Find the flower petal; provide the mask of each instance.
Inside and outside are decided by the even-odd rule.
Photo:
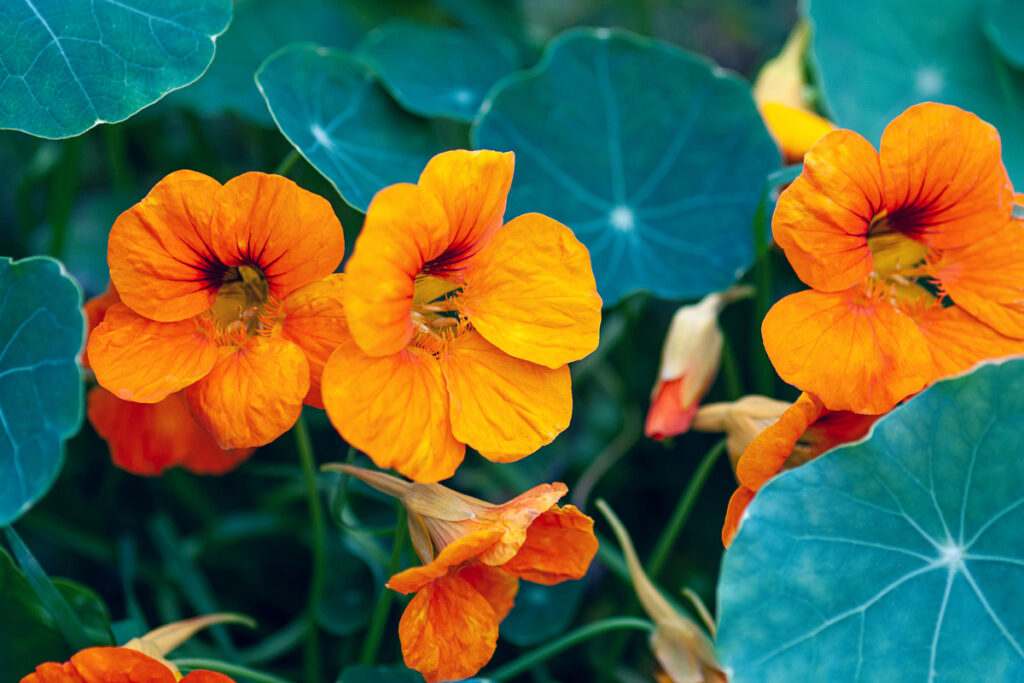
[[[131,649],[118,647],[94,647],[83,650],[72,656],[70,662],[86,683],[99,683],[109,681],[115,681],[129,683],[175,683],[176,676],[167,666],[152,657]]]
[[[829,409],[874,414],[886,412],[900,401],[919,390],[934,378],[934,368],[926,341],[911,319],[891,306],[887,301],[869,296],[862,288],[856,287],[844,292],[828,293],[808,290],[787,296],[774,305],[763,321],[762,332],[766,351],[780,377],[804,391],[816,394]]]
[[[570,579],[579,579],[585,575],[598,548],[598,543],[593,531],[593,520],[571,505],[554,507],[537,518],[528,528],[526,542],[515,556],[500,568],[513,575],[532,582],[551,585]]]
[[[776,422],[765,429],[754,439],[739,458],[736,468],[736,474],[740,483],[745,487],[755,491],[778,472],[804,433],[825,411],[825,407],[819,399],[804,392],[798,398],[780,417]]]
[[[474,330],[462,334],[449,343],[447,354],[442,357],[442,367],[451,399],[451,425],[455,438],[473,447],[490,459],[501,462],[518,460],[550,442],[569,425],[572,409],[571,381],[568,366],[552,369],[510,356],[492,344]]]
[[[661,440],[682,434],[688,431],[699,407],[699,398],[703,398],[703,393],[689,405],[684,405],[681,396],[683,386],[687,379],[685,375],[675,379],[657,382],[645,424],[645,433],[650,439]]]
[[[216,286],[222,273],[211,247],[210,225],[221,185],[214,179],[194,171],[181,170],[164,177],[142,201],[120,215],[111,230],[108,243],[110,276],[122,299],[132,310],[153,320],[169,322],[190,318],[209,308],[216,295]]]
[[[399,624],[399,632],[404,660],[407,666],[420,672],[428,683],[439,681],[458,680],[471,676],[481,669],[491,658],[496,647],[498,632],[498,619],[491,605],[470,582],[458,575],[442,577],[424,587],[406,607]]]
[[[915,317],[915,321],[927,341],[940,377],[963,372],[985,359],[997,358],[1024,353],[1024,341],[1004,336],[957,306],[943,307],[936,306]]]
[[[105,292],[86,301],[83,306],[83,310],[86,316],[86,334],[87,338],[92,332],[103,320],[108,309],[115,304],[120,302],[120,298],[112,284],[108,284],[108,288]],[[82,350],[81,359],[83,368],[90,369],[87,350]]]
[[[303,350],[285,339],[253,337],[244,348],[235,348],[223,354],[208,376],[186,390],[186,397],[194,415],[223,448],[244,448],[263,445],[274,440],[293,425],[301,412],[303,399],[309,389],[309,369]]]
[[[167,396],[192,384],[208,374],[217,360],[217,347],[210,330],[194,318],[173,322],[157,322],[140,316],[122,302],[108,308],[102,323],[90,334],[87,348],[91,366],[99,383],[122,399],[148,403],[158,402]]]
[[[449,413],[449,401],[440,366],[429,352],[412,346],[393,355],[376,358],[366,355],[352,339],[342,342],[328,359],[323,376],[323,399],[329,418],[342,437],[356,448],[368,454],[379,467],[395,469],[415,481],[429,483],[450,477],[464,458],[465,446],[452,435]]]
[[[777,102],[766,102],[760,105],[762,116],[769,131],[775,139],[782,151],[787,163],[799,163],[807,152],[823,137],[835,129],[835,124],[816,114]]]
[[[407,569],[391,577],[387,583],[387,587],[400,593],[407,594],[418,591],[431,582],[448,574],[450,570],[475,558],[500,539],[502,533],[500,529],[490,528],[473,532],[456,539],[441,550],[435,558],[427,565]]]
[[[474,327],[489,341],[510,355],[553,368],[581,359],[597,347],[602,303],[597,291],[588,251],[567,227],[543,215],[534,213],[520,216],[502,227],[476,255],[467,274],[467,288],[460,301]]]
[[[188,674],[182,679],[180,683],[235,683],[234,679],[220,673],[209,671],[201,670],[199,671],[194,671]]]
[[[549,511],[568,491],[567,486],[560,482],[536,486],[505,503],[476,513],[474,521],[487,525],[496,525],[505,532],[500,540],[478,555],[478,559],[484,564],[494,566],[502,565],[510,560],[522,547],[529,535],[529,529],[538,518]]]
[[[722,533],[722,540],[724,547],[728,548],[739,529],[743,520],[743,516],[747,507],[754,497],[756,492],[742,485],[733,493],[729,501]]]
[[[493,567],[480,564],[473,564],[459,571],[458,576],[472,585],[490,604],[494,610],[499,623],[506,617],[513,607],[519,584],[519,580],[498,567]]]

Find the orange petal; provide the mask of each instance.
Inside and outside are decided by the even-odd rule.
[[[585,575],[598,548],[598,543],[593,531],[593,520],[570,504],[561,508],[555,507],[538,517],[528,528],[526,542],[515,556],[500,568],[513,575],[532,582],[550,585],[571,579],[579,579]]]
[[[803,172],[780,196],[773,216],[772,225],[774,239],[785,251],[787,257],[800,279],[813,288],[823,291],[840,291],[860,282],[872,272],[873,260],[867,242],[867,232],[872,219],[881,208],[882,198],[881,179],[878,154],[872,145],[860,135],[848,130],[837,130],[825,136],[805,155]]]
[[[688,431],[699,406],[699,399],[688,406],[682,405],[681,391],[687,377],[683,376],[672,380],[658,382],[647,416],[645,427],[645,433],[650,439],[661,440],[682,434]]]
[[[335,348],[350,337],[345,317],[343,275],[333,274],[323,279],[315,281],[294,292],[283,301],[278,311],[278,324],[273,333],[297,345],[305,352],[310,372],[310,387],[304,402],[318,408],[324,408],[321,396],[321,377],[328,358]]]
[[[466,275],[467,287],[460,301],[474,327],[489,341],[510,355],[553,368],[584,357],[597,347],[602,303],[597,291],[588,251],[567,227],[541,214],[526,214],[513,220],[500,229],[476,255]]]
[[[473,151],[456,150],[438,154],[430,160],[419,178],[418,186],[430,193],[440,202],[450,225],[446,258],[441,270],[457,268],[476,253],[481,245],[502,225],[506,202],[514,171],[514,154],[483,150]]]
[[[245,448],[263,445],[272,441],[291,427],[298,418],[309,387],[309,370],[305,355],[298,346],[283,339],[255,337],[243,348],[233,348],[222,355],[207,377],[187,389],[185,394],[193,413],[223,448]]]
[[[72,656],[70,661],[85,683],[106,683],[114,681],[118,683],[175,683],[176,678],[173,672],[164,664],[149,656],[134,650],[118,647],[93,647],[82,651]]]
[[[431,582],[448,574],[449,570],[475,558],[500,539],[502,534],[501,529],[491,528],[474,532],[458,538],[442,549],[434,559],[427,565],[407,569],[391,577],[387,583],[387,587],[400,593],[406,594],[420,590]]]
[[[412,340],[415,330],[411,317],[416,277],[427,262],[443,253],[448,244],[448,220],[442,208],[429,192],[411,184],[398,184],[383,189],[374,197],[368,209],[363,226],[345,270],[347,280],[345,307],[353,337],[366,354],[380,356],[398,352]]]
[[[193,671],[187,675],[182,679],[181,683],[235,683],[234,679],[220,673],[208,671]]]
[[[499,624],[506,617],[513,607],[519,584],[519,580],[501,569],[480,564],[473,564],[459,571],[458,576],[465,580],[477,590],[490,604],[494,611]]]
[[[447,353],[442,359],[442,366],[451,399],[451,424],[455,438],[473,447],[490,459],[501,462],[518,460],[550,442],[569,425],[572,409],[571,381],[568,366],[552,369],[510,356],[472,330],[458,336],[449,344]]]
[[[723,545],[728,548],[739,529],[741,524],[743,515],[747,507],[754,497],[756,493],[744,486],[740,486],[731,497],[728,506],[722,532],[722,537]]]
[[[568,488],[563,482],[539,485],[503,504],[476,511],[473,521],[485,525],[496,525],[504,531],[500,540],[478,555],[478,559],[484,564],[494,566],[503,565],[519,552],[529,535],[528,529],[542,516],[550,510],[568,492]]]
[[[767,102],[761,105],[761,113],[767,127],[780,146],[787,163],[799,163],[819,139],[836,129],[833,123],[824,118],[813,113],[777,102]]]
[[[87,338],[92,332],[102,321],[108,309],[115,304],[121,301],[111,282],[105,292],[86,301],[83,306],[87,324],[86,332]],[[86,369],[90,369],[87,351],[83,350],[81,358],[82,366]]]
[[[491,605],[470,582],[458,575],[442,577],[424,587],[406,607],[399,624],[399,633],[404,660],[407,666],[420,672],[428,683],[463,679],[476,673],[489,661],[495,650],[498,633],[498,619]]]
[[[789,407],[776,422],[765,429],[754,439],[739,458],[736,469],[736,475],[742,485],[751,490],[755,491],[778,472],[804,433],[825,411],[824,405],[815,397],[803,392],[794,404]]]
[[[119,216],[111,230],[108,245],[110,276],[122,299],[132,310],[153,320],[168,322],[185,320],[209,308],[213,302],[222,272],[217,258],[211,248],[210,225],[221,185],[209,176],[182,169],[163,178],[143,200]]]
[[[1024,353],[1024,341],[1006,337],[957,306],[943,308],[935,306],[913,318],[927,341],[940,377],[963,372],[983,360]]]
[[[465,446],[452,435],[449,414],[449,400],[439,364],[429,352],[412,346],[394,355],[377,358],[366,355],[351,339],[342,342],[328,359],[323,376],[323,401],[332,424],[351,445],[368,454],[379,467],[395,469],[415,481],[429,483],[450,477],[464,458]]]
[[[1013,189],[1002,161],[1000,138],[995,128],[974,115],[953,106],[928,102],[910,107],[887,126],[881,139],[880,154],[885,206],[889,213],[889,219],[896,229],[932,248],[945,248],[967,245],[986,236],[994,225],[1001,226],[1011,217],[1013,198]]]
[[[35,671],[21,678],[20,683],[86,683],[76,671],[71,664],[61,664],[53,662],[47,662],[36,667]]]
[[[87,348],[91,365],[99,383],[122,399],[148,403],[154,403],[194,383],[208,374],[217,361],[217,347],[208,330],[196,318],[167,323],[150,320],[139,315],[120,302],[109,308],[101,324],[90,334]]]
[[[900,401],[919,390],[934,378],[932,359],[924,337],[910,318],[892,307],[887,301],[872,297],[861,288],[856,287],[844,292],[828,293],[808,290],[787,296],[774,305],[763,321],[762,332],[766,351],[780,377],[804,391],[816,394],[829,409],[874,414],[886,412]]]

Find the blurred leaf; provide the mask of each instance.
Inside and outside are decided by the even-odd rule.
[[[1018,68],[1024,68],[1024,5],[1018,0],[997,0],[990,6],[985,29],[991,39],[1001,51],[1004,57]]]
[[[853,129],[877,144],[886,125],[906,108],[923,100],[952,104],[973,112],[996,127],[1001,134],[1005,164],[1012,178],[1024,183],[1024,75],[1002,61],[983,33],[986,0],[938,0],[924,5],[916,0],[866,0],[854,4],[843,0],[812,0],[801,7],[813,23],[812,50],[817,63],[825,103],[839,125]]]
[[[516,69],[514,48],[502,39],[461,30],[419,24],[400,20],[387,23],[368,34],[359,51],[380,77],[381,83],[400,104],[411,112],[428,117],[447,117],[466,122],[473,120],[488,90],[501,78]]]
[[[124,0],[100,2],[81,0],[0,0],[0,126],[21,130],[37,136],[55,138],[75,136],[100,123],[122,121],[170,92],[195,80],[205,71],[213,57],[215,37],[225,30],[231,19],[231,0],[164,0],[158,3],[140,0]]]
[[[718,652],[732,681],[855,680],[943,681],[1016,680],[1024,677],[1024,616],[1018,599],[1024,582],[1024,508],[1020,485],[1024,472],[1018,446],[1024,439],[1024,360],[1008,360],[935,385],[880,420],[867,440],[837,450],[768,482],[749,507],[740,531],[725,557],[719,590]]]
[[[269,58],[257,71],[257,83],[279,128],[304,157],[328,179],[351,206],[364,211],[375,193],[383,187],[399,182],[415,182],[427,161],[442,149],[426,122],[402,111],[374,81],[369,67],[352,55],[338,50],[304,44],[285,48]]]
[[[500,637],[518,646],[532,646],[537,645],[565,631],[576,616],[583,593],[585,582],[580,579],[549,586],[524,581],[520,581],[514,607],[500,626]]]
[[[89,587],[68,579],[54,578],[53,584],[69,605],[82,624],[89,640],[94,645],[114,646],[115,642],[110,621],[110,617],[107,607],[97,593]]]
[[[424,679],[419,673],[402,666],[375,666],[360,665],[346,668],[338,678],[337,683],[423,683]]]
[[[4,436],[0,441],[0,526],[12,523],[48,491],[62,466],[64,440],[79,430],[83,411],[83,392],[77,356],[82,347],[84,334],[81,291],[57,261],[44,257],[34,257],[15,262],[0,257],[0,423]]]
[[[516,175],[509,198],[508,217],[537,210],[569,225],[589,248],[600,293],[608,307],[635,290],[648,290],[665,298],[690,298],[728,287],[754,260],[750,224],[762,195],[766,175],[780,166],[779,152],[760,119],[747,85],[703,59],[666,44],[618,31],[601,29],[568,31],[550,45],[539,67],[502,81],[484,104],[474,130],[475,147],[516,151]]]
[[[335,635],[342,636],[350,635],[365,627],[370,619],[375,603],[374,575],[359,557],[343,547],[339,532],[328,533],[327,560],[330,571],[327,575],[323,595],[316,609],[316,620],[324,629]]]

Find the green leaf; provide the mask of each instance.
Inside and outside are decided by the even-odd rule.
[[[328,632],[340,636],[350,635],[363,628],[368,624],[375,604],[377,592],[374,587],[374,575],[362,559],[343,546],[340,532],[328,533],[327,555],[330,571],[327,576],[322,597],[316,608],[316,621]]]
[[[427,123],[401,110],[375,81],[368,66],[354,56],[341,51],[307,44],[288,47],[271,56],[260,68],[256,76],[257,83],[280,130],[307,160],[334,185],[344,200],[364,212],[373,195],[383,187],[399,182],[415,182],[428,160],[442,149]]]
[[[779,152],[760,119],[747,84],[703,59],[666,44],[618,30],[571,30],[553,41],[537,68],[506,78],[491,92],[474,127],[475,147],[516,151],[516,173],[508,203],[507,217],[537,210],[567,224],[589,248],[599,291],[608,306],[632,292],[645,289],[665,298],[690,298],[728,287],[754,260],[750,225],[762,194],[766,175],[780,166]]]
[[[524,581],[520,581],[514,607],[500,626],[500,634],[503,639],[519,646],[534,646],[562,633],[566,630],[576,615],[583,593],[584,581],[568,581],[552,586],[547,586]]]
[[[843,0],[809,0],[804,11],[814,26],[812,48],[826,105],[837,123],[860,133],[877,144],[886,125],[909,106],[927,100],[955,105],[972,112],[995,126],[1001,135],[1005,163],[1010,174],[1020,184],[1024,179],[1024,74],[1007,65],[983,34],[986,0],[936,0],[925,5],[917,0],[866,0],[854,3]]]
[[[446,117],[465,122],[473,120],[488,90],[500,79],[516,69],[514,48],[503,39],[462,30],[432,26],[399,20],[387,23],[368,34],[360,49],[362,55],[378,74],[384,87],[406,110],[427,117]]]
[[[1024,5],[1017,0],[996,0],[989,9],[985,30],[989,37],[1002,53],[1003,57],[1019,68],[1024,69]]]
[[[83,344],[84,326],[81,291],[57,261],[41,256],[14,262],[0,257],[0,433],[0,526],[12,523],[49,490],[62,465],[64,440],[78,431],[82,420],[83,390],[77,358]]]
[[[54,578],[53,584],[80,621],[91,644],[99,646],[107,646],[114,645],[115,641],[110,621],[110,617],[107,607],[98,594],[89,587],[68,579]]]
[[[422,675],[403,666],[379,666],[357,665],[345,669],[337,679],[337,683],[424,683]]]
[[[880,420],[865,441],[837,449],[766,484],[749,507],[742,526],[725,557],[719,589],[718,654],[732,681],[861,680],[916,682],[934,681],[1021,680],[1024,676],[1024,618],[1019,597],[1024,581],[1024,499],[1021,494],[1024,466],[1019,447],[1024,439],[1024,360],[981,366],[971,374],[938,383]]]
[[[231,18],[231,0],[0,0],[0,128],[12,128],[42,137],[57,138],[76,136],[100,123],[122,121],[166,94],[199,78],[213,59],[215,38],[226,29]]]

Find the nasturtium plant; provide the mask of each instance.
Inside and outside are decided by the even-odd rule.
[[[1006,59],[1019,69],[1024,69],[1024,5],[1016,0],[996,0],[990,5],[985,28],[990,38]]]
[[[583,581],[568,581],[553,586],[549,586],[528,582],[521,582],[514,607],[501,624],[501,638],[520,646],[535,646],[557,636],[566,630],[577,614],[585,586]]]
[[[747,84],[704,59],[672,46],[621,31],[585,29],[569,31],[552,41],[538,67],[500,81],[484,103],[473,132],[475,147],[516,151],[516,180],[509,195],[508,215],[539,211],[569,225],[589,249],[599,290],[607,306],[630,293],[644,289],[664,298],[692,298],[728,287],[752,262],[754,254],[751,226],[768,174],[780,166],[780,156],[755,107]]]
[[[423,683],[423,676],[417,672],[402,666],[380,666],[359,665],[345,669],[339,677],[336,683]]]
[[[980,366],[970,374],[937,383],[880,420],[864,441],[837,449],[766,484],[748,508],[742,526],[725,557],[719,589],[718,653],[732,681],[851,680],[953,681],[1016,680],[1024,676],[1024,616],[1018,606],[1024,579],[1024,504],[1019,483],[1024,474],[1018,446],[1024,439],[1024,359]]]
[[[45,257],[35,257],[17,261],[0,258],[0,425],[4,438],[0,439],[0,526],[12,523],[47,491],[61,468],[64,441],[79,429],[83,412],[83,391],[77,357],[83,346],[84,322],[81,311],[82,295],[78,286],[64,271],[60,263]]]
[[[428,123],[402,110],[375,81],[369,67],[357,57],[346,52],[309,44],[289,46],[270,57],[257,71],[256,80],[273,117],[281,131],[308,161],[333,184],[346,202],[364,212],[376,191],[397,182],[414,182],[427,161],[443,149]]]
[[[12,128],[42,137],[57,138],[75,136],[100,123],[122,121],[172,91],[199,78],[213,60],[216,37],[226,29],[231,19],[231,0],[126,0],[97,2],[93,0],[1,0],[0,11],[0,128]]]

